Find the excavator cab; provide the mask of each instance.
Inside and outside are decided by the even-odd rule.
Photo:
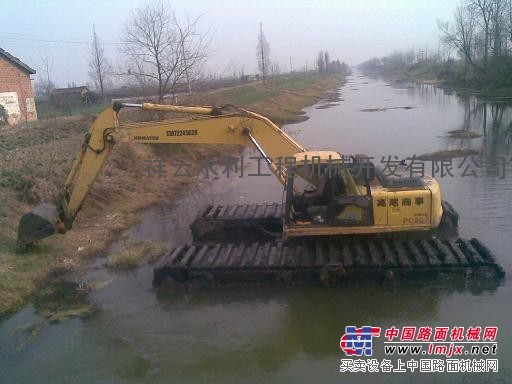
[[[295,164],[289,167],[286,186],[285,227],[308,231],[312,227],[322,227],[328,231],[329,227],[358,226],[373,225],[372,202],[370,183],[375,177],[375,168],[366,155],[344,156],[337,152],[325,151],[295,153]]]

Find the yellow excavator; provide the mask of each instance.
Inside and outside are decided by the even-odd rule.
[[[221,108],[163,105],[149,103],[131,104],[116,102],[97,117],[86,136],[82,147],[65,182],[62,199],[56,207],[47,204],[43,204],[21,218],[18,234],[18,244],[22,246],[56,233],[64,233],[69,230],[95,180],[116,143],[211,143],[236,144],[256,149],[285,188],[286,196],[281,220],[283,237],[287,238],[340,235],[378,234],[392,232],[409,232],[428,231],[438,227],[443,216],[443,208],[438,181],[428,176],[411,174],[405,167],[398,167],[392,176],[375,167],[367,156],[359,155],[348,157],[333,151],[308,151],[267,118],[256,113],[231,106]],[[136,108],[142,110],[184,114],[189,117],[170,120],[130,123],[122,123],[119,119],[121,111],[127,108]]]
[[[42,204],[21,218],[18,233],[18,246],[22,248],[55,233],[64,233],[70,229],[90,189],[116,143],[213,143],[236,144],[255,149],[284,187],[284,204],[257,204],[209,207],[190,225],[195,243],[179,245],[163,254],[155,264],[153,283],[158,285],[169,279],[176,281],[226,282],[299,281],[312,278],[329,283],[354,277],[425,276],[431,272],[480,275],[500,280],[504,274],[491,252],[477,239],[452,238],[459,216],[449,204],[441,200],[439,184],[431,177],[411,172],[407,167],[399,165],[388,174],[373,164],[368,156],[358,155],[348,157],[333,151],[308,151],[267,118],[253,112],[231,106],[216,108],[150,104],[129,104],[117,102],[100,114],[90,128],[65,183],[61,199],[57,206]],[[120,123],[120,111],[128,108],[181,114],[179,119],[132,123]]]

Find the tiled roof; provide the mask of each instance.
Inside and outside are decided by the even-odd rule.
[[[34,74],[37,72],[19,59],[1,48],[0,49],[0,57],[4,57],[5,58],[10,62],[29,74]]]

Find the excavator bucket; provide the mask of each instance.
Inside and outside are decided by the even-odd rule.
[[[22,216],[19,223],[17,245],[22,248],[36,241],[52,235],[56,231],[55,224],[59,217],[58,212],[55,206],[50,204],[45,203],[36,207],[29,213]]]

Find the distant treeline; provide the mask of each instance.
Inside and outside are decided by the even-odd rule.
[[[412,49],[405,51],[397,52],[382,58],[374,58],[359,65],[362,70],[384,72],[399,71],[412,76],[434,76],[438,79],[450,85],[492,91],[505,91],[512,88],[512,0],[463,0],[455,10],[453,20],[449,22],[438,22],[438,26],[441,33],[440,46],[435,50],[426,48],[419,50]],[[450,56],[455,52],[455,57]]]

